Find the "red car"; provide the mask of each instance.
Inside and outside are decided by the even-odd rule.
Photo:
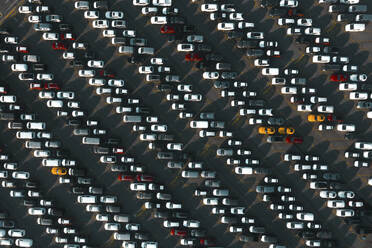
[[[153,177],[148,175],[140,174],[136,176],[137,181],[140,182],[151,182],[153,181]]]
[[[116,154],[124,154],[125,153],[124,148],[113,148],[113,153]]]
[[[53,42],[52,47],[53,50],[67,50],[67,47],[61,42]]]
[[[295,9],[289,9],[287,14],[289,15],[287,16],[292,16],[303,17],[304,15],[303,13],[299,12]]]
[[[198,62],[203,60],[203,58],[200,54],[196,53],[189,53],[185,55],[185,60],[191,62]]]
[[[343,82],[347,81],[348,78],[347,75],[341,74],[333,74],[330,76],[330,80],[333,82]]]
[[[131,175],[127,175],[120,173],[118,176],[118,180],[121,181],[133,181],[135,180],[135,176]]]
[[[174,236],[178,236],[183,237],[187,236],[187,231],[183,230],[180,230],[172,228],[170,231],[170,235]]]
[[[62,33],[60,36],[61,40],[75,40],[75,39],[72,33]]]
[[[161,33],[164,34],[172,34],[176,32],[174,28],[171,26],[167,25],[163,25],[160,30]]]
[[[29,86],[30,90],[42,90],[43,88],[41,84],[39,83],[30,83]]]
[[[326,116],[327,121],[340,122],[341,122],[343,121],[334,115],[331,114]]]
[[[99,70],[99,75],[102,76],[112,78],[116,77],[115,76],[115,75],[104,70]]]
[[[45,83],[44,85],[44,89],[49,90],[60,90],[60,86],[59,88],[58,84],[54,83]]]
[[[286,138],[286,142],[292,144],[302,144],[303,142],[303,138],[301,137],[287,136]]]
[[[29,53],[29,51],[27,47],[23,46],[17,46],[16,49],[17,52],[24,53]]]

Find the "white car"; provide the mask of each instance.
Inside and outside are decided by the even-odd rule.
[[[103,68],[104,66],[104,61],[100,60],[90,60],[87,62],[87,66],[93,68]]]
[[[187,42],[193,42],[202,43],[204,39],[203,35],[188,35],[186,38]]]
[[[164,125],[155,124],[151,125],[151,131],[158,132],[166,132],[167,130],[167,125]]]
[[[353,91],[357,90],[358,86],[358,84],[356,83],[340,83],[339,86],[339,90],[342,91]]]
[[[345,31],[348,32],[361,32],[365,31],[366,25],[367,24],[361,23],[353,23],[349,24],[346,24],[345,27]]]
[[[218,11],[219,7],[219,5],[217,4],[202,4],[201,7],[201,11],[204,12],[214,12]]]
[[[166,146],[168,150],[175,150],[182,151],[183,149],[183,144],[181,143],[168,143]]]
[[[235,23],[231,22],[221,22],[223,23],[218,23],[217,28],[219,30],[226,31],[230,31],[235,29]]]
[[[195,50],[195,46],[192,44],[184,43],[180,43],[182,44],[178,44],[177,47],[177,51],[182,52],[191,52]]]
[[[150,0],[133,0],[133,5],[138,6],[146,6],[150,4]]]
[[[281,89],[281,93],[284,94],[290,94],[294,95],[298,93],[298,91],[296,87],[282,87]]]
[[[32,7],[27,5],[21,5],[23,6],[19,6],[18,11],[19,13],[28,14],[32,13]]]
[[[291,18],[279,18],[277,22],[279,26],[287,25],[291,25],[296,23],[295,19]]]
[[[319,28],[310,27],[306,28],[304,32],[305,32],[306,35],[313,35],[317,36],[321,35],[321,29]]]
[[[365,82],[367,80],[368,76],[365,74],[351,74],[349,77],[350,80],[355,82],[362,81],[360,82]]]
[[[244,20],[243,13],[238,13],[234,12],[236,13],[230,13],[229,18],[230,20],[237,21],[242,21]]]
[[[347,132],[353,132],[357,129],[356,128],[354,124],[339,124],[337,125],[337,129],[338,131]]]
[[[320,105],[317,107],[317,111],[321,113],[334,113],[334,106],[326,105]]]
[[[289,229],[304,229],[305,225],[304,226],[304,222],[292,221],[293,222],[288,222],[286,223],[286,227]]]
[[[334,191],[333,191],[324,190],[320,191],[320,197],[326,199],[333,199],[337,197],[337,193]]]
[[[106,11],[105,16],[108,19],[123,19],[124,17],[124,13],[121,11]]]
[[[263,70],[261,71],[263,75],[275,76],[279,75],[279,68],[263,68],[265,69],[261,69]]]
[[[198,102],[202,100],[202,95],[200,94],[185,94],[184,96],[184,100],[187,101],[196,101]]]
[[[11,229],[8,231],[8,235],[11,237],[18,237],[16,238],[24,237],[26,235],[26,231],[23,229]]]
[[[149,74],[154,72],[154,67],[152,66],[140,66],[138,69],[139,73],[142,74]]]
[[[39,215],[37,216],[45,215],[46,213],[46,209],[43,207],[32,207],[28,209],[28,214],[31,215]]]
[[[75,58],[75,54],[72,52],[63,52],[63,59],[74,59]]]
[[[84,12],[84,18],[89,19],[98,19],[99,17],[99,11],[88,11],[90,10]]]
[[[262,32],[247,32],[247,38],[250,39],[264,39],[264,33]]]
[[[15,240],[15,244],[19,247],[32,247],[33,245],[33,240],[31,239],[21,238],[19,238]]]
[[[59,38],[59,34],[57,33],[45,32],[44,34],[43,32],[42,38],[45,40],[58,40]]]
[[[331,57],[330,56],[322,55],[314,55],[312,58],[313,63],[329,63],[331,61]]]
[[[8,95],[2,95],[4,96],[0,96],[0,102],[5,103],[15,103],[16,101],[16,96]]]
[[[349,95],[349,99],[352,100],[367,100],[369,95],[368,94],[367,92],[350,92]]]
[[[108,85],[114,87],[124,87],[125,82],[123,81],[125,80],[117,79],[111,79],[109,80],[108,81]]]
[[[284,7],[293,8],[298,7],[298,1],[296,0],[281,0],[279,4],[280,7]]]
[[[92,23],[93,28],[104,29],[108,28],[110,23],[108,20],[104,20],[100,19],[102,20],[94,20]]]
[[[312,19],[308,18],[300,18],[298,19],[297,20],[297,25],[300,26],[312,26]],[[306,29],[305,32],[306,34]]]
[[[304,112],[311,112],[312,110],[312,105],[310,104],[301,104],[297,105],[297,111]]]
[[[340,217],[353,217],[355,214],[354,210],[350,209],[337,209],[336,211],[336,215]]]
[[[74,99],[75,95],[75,93],[71,91],[72,92],[66,91],[58,91],[57,94],[56,93],[58,99],[70,99],[70,100]]]
[[[243,21],[239,21],[241,22],[238,22],[238,27],[239,29],[254,28],[255,26],[255,24],[253,23]]]
[[[84,10],[86,9],[89,9],[89,2],[87,1],[76,1],[74,6],[76,10],[77,9]]]
[[[165,16],[154,16],[150,18],[151,25],[152,24],[159,24],[157,25],[167,24],[167,17]]]
[[[115,103],[119,103],[123,102],[123,99],[119,97],[107,97],[106,99],[106,103],[111,104]]]
[[[95,71],[93,70],[79,70],[78,73],[79,76],[82,77],[94,77],[95,75]]]
[[[210,80],[218,79],[219,77],[219,72],[204,72],[203,74],[203,78],[206,79],[212,79]]]
[[[32,15],[28,17],[28,22],[31,23],[40,23],[42,20],[42,16],[38,15]],[[50,28],[46,28],[48,29],[43,31],[49,31],[52,29]],[[45,27],[47,27],[46,25]]]
[[[152,3],[155,6],[168,7],[172,5],[172,0],[153,0]]]

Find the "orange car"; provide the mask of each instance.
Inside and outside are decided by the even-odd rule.
[[[66,169],[62,167],[54,167],[51,169],[51,173],[54,175],[58,175],[62,176],[67,174],[67,169]]]
[[[258,132],[260,134],[268,134],[270,135],[275,134],[275,128],[269,127],[259,127]]]
[[[316,114],[312,114],[308,115],[308,118],[307,118],[309,122],[323,122],[325,120],[325,116],[323,114],[319,114],[315,115]]]
[[[291,135],[295,133],[295,129],[291,127],[281,127],[279,128],[278,129],[278,133],[280,134],[284,134]]]

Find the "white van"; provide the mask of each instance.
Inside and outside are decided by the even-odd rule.
[[[28,70],[28,65],[26,64],[12,64],[11,67],[12,71],[17,71],[24,72]]]
[[[209,126],[209,122],[207,121],[191,121],[190,123],[190,127],[193,128],[202,128],[200,129],[208,128]]]
[[[31,131],[18,131],[16,134],[17,139],[32,139],[36,137],[35,132]]]
[[[79,195],[77,199],[78,202],[81,203],[88,204],[97,203],[98,199],[97,201],[97,196],[89,195]]]
[[[46,123],[44,122],[27,122],[26,126],[28,130],[29,129],[44,130],[45,130],[46,126]]]
[[[82,139],[82,143],[84,144],[95,145],[99,145],[100,143],[100,138],[87,137],[83,137]]]
[[[114,232],[114,236],[113,234],[115,240],[127,241],[131,240],[131,236],[130,233],[122,233]]]
[[[50,159],[46,158],[42,160],[42,165],[48,167],[53,167],[62,166],[62,160],[60,159]]]
[[[138,115],[124,115],[123,118],[123,122],[128,123],[138,123],[142,121],[142,117]]]

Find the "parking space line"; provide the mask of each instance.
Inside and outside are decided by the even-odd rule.
[[[4,16],[0,22],[0,25],[6,20],[10,17],[14,15],[15,13],[16,15],[16,11],[20,5],[21,6],[25,1],[26,0],[21,0],[18,4],[11,9],[6,16]]]

